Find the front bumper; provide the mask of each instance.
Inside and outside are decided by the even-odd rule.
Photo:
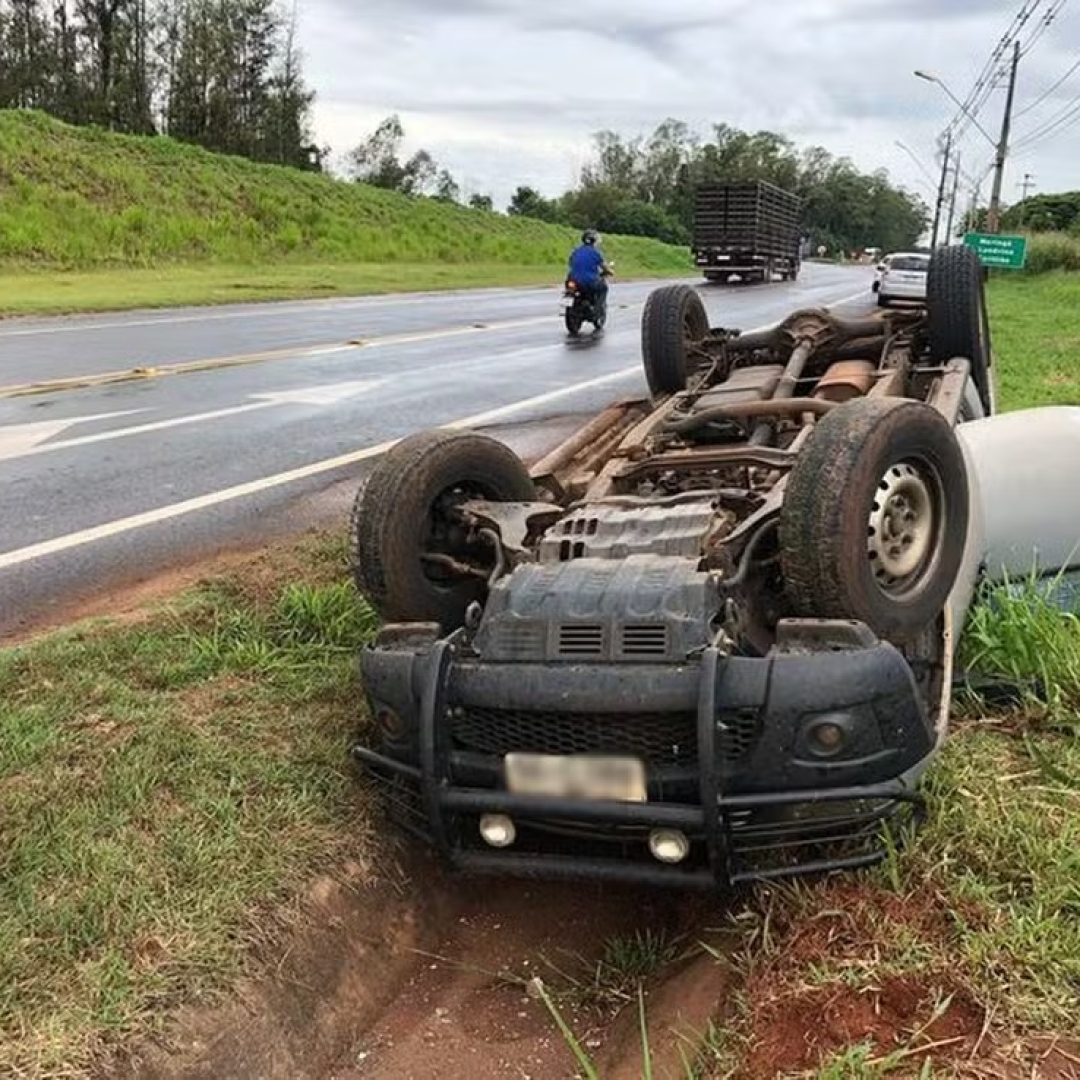
[[[372,710],[387,726],[379,752],[357,745],[353,758],[383,785],[398,823],[433,845],[450,865],[464,871],[602,880],[726,890],[743,883],[869,866],[881,860],[925,814],[914,782],[934,750],[934,732],[911,670],[897,650],[846,624],[816,624],[812,648],[802,638],[761,658],[728,658],[710,649],[694,663],[680,666],[485,664],[452,639],[419,643],[395,632],[363,654],[362,669]],[[648,802],[624,803],[517,795],[505,789],[503,757],[512,752],[631,753],[647,761]],[[690,855],[678,865],[661,864],[649,854],[648,836],[655,829],[677,829],[690,840]],[[497,850],[483,843],[478,824],[483,814],[509,815],[518,829],[513,847]],[[820,723],[830,723],[845,732],[844,752],[826,758],[816,752],[808,734]]]

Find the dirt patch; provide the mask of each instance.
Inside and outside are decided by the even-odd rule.
[[[677,967],[643,994],[652,1075],[659,1080],[685,1080],[688,1066],[694,1063],[711,1022],[719,1017],[735,985],[735,977],[730,967],[711,954],[705,953]],[[599,1074],[607,1080],[638,1080],[646,1074],[638,1008],[635,1004],[622,1012],[605,1041],[605,1049],[600,1059]]]
[[[102,1076],[148,1080],[218,1080],[304,1080],[327,1077],[329,1069],[396,995],[415,965],[417,953],[438,944],[440,928],[454,921],[460,894],[443,880],[442,872],[420,853],[409,853],[408,876],[400,869],[371,883],[371,868],[348,867],[340,879],[321,878],[296,905],[294,924],[280,937],[278,946],[257,959],[250,975],[223,1000],[188,1006],[175,1015],[160,1038],[143,1042],[101,1071]],[[411,886],[410,881],[425,881],[423,890]]]
[[[837,969],[850,964],[858,964],[880,953],[879,942],[894,943],[901,933],[939,951],[945,949],[961,928],[986,925],[993,915],[976,904],[926,892],[910,895],[899,895],[852,877],[827,884],[816,894],[815,914],[799,912],[791,923],[777,928],[779,948],[783,958],[778,966],[786,972],[820,963],[824,957]]]
[[[984,1075],[993,1076],[995,1080],[1080,1080],[1080,1041],[1053,1038],[1030,1039],[1024,1043],[1003,1049],[1001,1059],[989,1063]]]
[[[575,1059],[543,1002],[528,990],[530,980],[541,978],[588,1053],[607,1063],[601,1076],[637,1077],[636,1001],[619,1008],[599,1004],[590,981],[611,938],[647,932],[691,940],[702,919],[698,897],[597,886],[462,878],[447,875],[424,851],[409,848],[401,858],[401,868],[372,884],[370,867],[351,866],[342,876],[316,881],[243,981],[218,998],[188,1005],[170,1017],[161,1035],[145,1039],[99,1069],[97,1075],[122,1080],[338,1080],[463,1077],[484,1080],[507,1077],[567,1077],[575,1074]],[[677,1050],[714,1015],[724,997],[727,978],[714,960],[699,959],[660,971],[647,999],[657,1062],[678,1061]],[[148,937],[141,945],[150,958],[161,945]]]
[[[590,1055],[607,1046],[612,1016],[597,1009],[582,992],[605,946],[612,937],[647,930],[676,934],[694,919],[686,900],[672,895],[586,885],[578,886],[497,881],[468,884],[472,900],[438,948],[426,955],[395,1001],[333,1074],[335,1080],[408,1077],[413,1080],[466,1076],[473,1080],[494,1080],[506,1077],[558,1077],[575,1075],[574,1058],[543,1003],[528,993],[527,980],[538,976],[552,990],[564,1018]]]
[[[901,1052],[917,1071],[925,1057],[937,1062],[968,1057],[984,1032],[985,1012],[961,991],[912,976],[883,980],[879,986],[859,988],[839,983],[788,994],[757,1006],[751,994],[750,1048],[742,1075],[750,1080],[809,1070],[831,1055],[860,1044],[869,1044],[875,1058]]]

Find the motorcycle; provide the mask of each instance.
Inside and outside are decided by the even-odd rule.
[[[603,330],[606,323],[607,313],[607,304],[599,300],[592,289],[582,286],[568,278],[565,284],[562,305],[566,329],[569,336],[574,337],[578,336],[585,322],[592,323],[597,333]],[[605,278],[611,276],[610,267],[604,273]]]

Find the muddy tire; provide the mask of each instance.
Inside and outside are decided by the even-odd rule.
[[[798,616],[862,621],[883,639],[901,643],[915,637],[941,613],[962,561],[968,530],[969,494],[965,460],[952,428],[938,412],[924,403],[897,398],[861,399],[838,406],[823,418],[791,471],[780,519],[781,564],[788,598]]]
[[[672,285],[655,290],[647,299],[642,320],[642,354],[646,377],[651,393],[656,397],[679,392],[684,389],[696,363],[690,352],[692,344],[705,338],[709,331],[709,321],[703,302],[694,288],[684,285]]]
[[[404,439],[383,458],[357,493],[350,521],[349,538],[351,567],[357,588],[387,621],[434,621],[447,632],[461,625],[467,606],[485,596],[486,586],[480,578],[455,576],[424,561],[424,554],[441,553],[467,563],[485,555],[445,515],[446,504],[456,498],[482,498],[498,501],[532,501],[536,493],[527,469],[515,454],[499,442],[481,435],[436,429]]]
[[[977,387],[985,409],[988,413],[993,405],[990,391],[991,341],[981,261],[973,249],[960,245],[935,250],[929,265],[927,280],[927,301],[930,353],[933,364],[945,364],[958,357],[970,359],[972,379]]]

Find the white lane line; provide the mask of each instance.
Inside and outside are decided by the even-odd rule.
[[[109,441],[130,436],[168,429],[241,414],[266,408],[277,403],[269,401],[258,401],[245,404],[112,430],[45,444],[24,450],[7,453],[0,452],[0,460],[14,460]]]
[[[4,431],[0,428],[0,460],[23,458],[179,427],[242,414],[282,405],[333,405],[382,385],[386,380],[370,380],[250,395],[258,400],[244,404],[125,427],[28,447],[15,446],[8,452],[4,452]],[[84,417],[71,422],[77,422],[98,418]]]
[[[159,508],[45,541],[0,555],[0,570],[19,565],[44,557],[57,554],[101,540],[173,519],[377,457],[390,451],[401,439],[394,439],[366,448]],[[451,428],[467,428],[493,424],[523,411],[588,390],[612,384],[635,375],[641,377],[641,367],[636,365],[442,425]],[[829,307],[863,296],[862,292],[830,303]],[[771,323],[743,331],[749,334],[776,324]]]
[[[837,300],[830,301],[827,307],[831,308],[861,299],[869,299],[867,288]]]
[[[401,440],[395,439],[356,451],[135,515],[69,534],[0,555],[0,570],[5,569],[148,526],[160,523],[383,455]],[[635,365],[610,374],[542,394],[440,426],[455,428],[467,428],[493,423],[522,411],[587,390],[607,385],[641,373],[639,366]]]
[[[131,415],[145,410],[139,409],[125,410],[57,419],[43,420],[11,425],[0,426],[0,460],[24,455],[49,439],[56,437],[67,429],[81,424]]]

